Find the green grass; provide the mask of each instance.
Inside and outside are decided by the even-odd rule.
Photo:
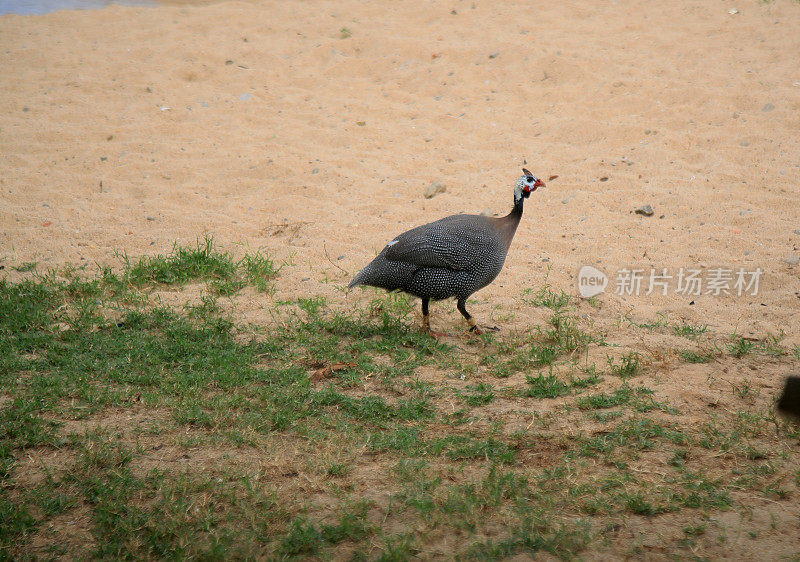
[[[682,360],[688,363],[707,363],[714,359],[714,355],[711,353],[699,353],[695,351],[691,350],[679,350],[678,353]]]
[[[325,546],[334,545],[344,541],[359,541],[370,537],[373,533],[372,526],[366,521],[367,505],[365,504],[358,507],[355,512],[346,511],[333,524],[318,524],[303,517],[298,517],[291,522],[289,529],[280,544],[279,552],[286,556],[311,555],[319,553]]]
[[[566,308],[571,304],[571,297],[561,289],[559,292],[554,292],[548,284],[537,291],[530,289],[523,290],[523,301],[524,301],[536,307],[544,307],[549,308],[557,312]]]
[[[673,324],[673,330],[676,335],[682,336],[691,339],[695,339],[707,332],[708,326],[706,325],[693,325],[684,321],[679,324]]]
[[[748,338],[733,334],[728,342],[723,345],[726,352],[738,359],[751,354],[764,355],[775,357],[780,357],[786,355],[787,351],[782,345],[783,335],[779,336],[770,335],[762,339]]]
[[[577,354],[587,349],[589,345],[604,345],[603,339],[584,330],[570,307],[571,298],[563,292],[558,296],[547,287],[535,295],[530,302],[536,306],[545,306],[553,310],[547,325],[543,327],[539,326],[527,333],[521,334],[513,334],[502,341],[490,336],[484,340],[495,344],[484,348],[481,358],[482,364],[489,366],[496,377],[506,378],[518,372],[540,367],[551,366],[561,362],[574,360]]]
[[[587,388],[598,384],[604,380],[596,371],[594,364],[585,369],[586,376],[582,377],[577,377],[571,374],[570,377],[570,386],[577,389]]]
[[[491,384],[483,383],[475,385],[471,385],[467,387],[467,392],[463,393],[463,398],[466,404],[470,406],[479,406],[491,403],[495,398],[496,393],[494,388]]]
[[[593,537],[589,526],[586,522],[580,521],[574,525],[567,525],[554,523],[552,518],[544,514],[523,518],[511,531],[511,537],[501,541],[489,541],[476,543],[467,554],[468,559],[493,560],[505,558],[520,554],[527,554],[531,555],[538,552],[547,552],[563,559],[570,559],[577,556],[591,541]]]
[[[219,294],[228,296],[234,294],[249,283],[261,291],[271,290],[273,281],[279,274],[281,267],[276,267],[273,260],[259,250],[246,254],[239,260],[235,260],[232,253],[218,250],[212,236],[206,235],[202,240],[198,239],[194,246],[182,246],[175,242],[172,252],[166,255],[143,256],[136,260],[131,260],[126,253],[116,253],[123,267],[122,280],[138,288],[156,285],[181,285],[194,281],[206,281]]]
[[[726,351],[735,357],[740,358],[753,352],[757,347],[756,342],[740,336],[733,336],[731,339],[732,341],[726,345]]]
[[[525,392],[525,396],[539,398],[556,398],[560,396],[570,394],[572,385],[561,381],[552,372],[546,375],[540,373],[535,377],[528,375],[526,379],[529,385]]]
[[[231,253],[218,251],[215,246],[213,237],[206,235],[202,241],[198,239],[195,246],[186,247],[175,243],[172,253],[167,255],[143,256],[133,262],[125,252],[116,254],[123,265],[125,280],[135,286],[140,287],[153,284],[179,285],[196,280],[204,281],[208,280],[227,281],[235,276],[237,265]]]
[[[37,267],[37,262],[24,262],[18,266],[12,266],[12,269],[18,272],[24,273],[28,272],[35,271]]]
[[[634,352],[631,352],[619,358],[619,364],[612,357],[608,356],[607,360],[611,374],[619,377],[623,379],[628,379],[640,373],[641,367],[640,357],[638,353]]]
[[[219,249],[210,236],[161,256],[121,257],[119,269],[64,268],[41,274],[33,267],[18,266],[18,281],[0,280],[0,558],[202,559],[293,558],[404,560],[413,557],[497,558],[543,554],[564,559],[591,557],[608,546],[606,533],[628,518],[651,518],[682,511],[669,554],[686,555],[689,544],[702,555],[708,528],[701,526],[729,508],[745,512],[760,501],[790,502],[800,481],[792,442],[797,433],[765,412],[759,384],[740,378],[722,390],[741,405],[741,411],[699,409],[702,421],[688,424],[662,392],[661,376],[640,348],[607,358],[601,373],[592,361],[604,341],[567,294],[547,287],[524,294],[524,305],[546,309],[547,320],[522,332],[440,342],[418,331],[417,301],[400,295],[380,295],[365,305],[334,302],[314,294],[291,299],[281,296],[281,270],[264,250],[241,256]],[[737,337],[723,342],[718,354],[764,356],[775,362],[795,360],[776,337],[755,341]],[[254,291],[269,310],[267,323],[241,325],[237,306]],[[189,285],[202,289],[190,302],[167,307],[153,297]],[[65,536],[63,521],[82,521],[84,540]],[[712,338],[705,330],[681,328],[682,336]],[[446,552],[431,536],[447,542]]]
[[[643,387],[633,388],[626,382],[611,392],[591,394],[577,398],[574,404],[581,410],[592,410],[613,408],[619,406],[629,406],[634,412],[645,412],[656,410],[673,413],[677,411],[668,404],[656,401],[652,396],[654,392],[650,389]]]

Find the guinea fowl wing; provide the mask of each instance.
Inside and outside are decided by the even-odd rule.
[[[489,225],[484,217],[477,215],[454,215],[410,230],[400,235],[387,245],[384,256],[387,260],[408,263],[421,267],[445,268],[456,271],[470,270],[474,265],[477,249],[491,244],[491,236],[487,229]]]

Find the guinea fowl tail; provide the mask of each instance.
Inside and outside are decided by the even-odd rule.
[[[351,282],[350,282],[347,289],[351,289],[357,286],[363,284],[365,276],[365,272],[366,268],[358,272]]]
[[[387,261],[383,254],[379,254],[376,258],[360,271],[355,276],[348,286],[349,289],[359,285],[364,285],[382,288],[391,291],[402,289],[407,285],[409,275],[413,274],[417,269],[417,267],[409,264],[396,263]]]

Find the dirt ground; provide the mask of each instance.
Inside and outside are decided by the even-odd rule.
[[[707,326],[718,335],[777,336],[790,349],[800,344],[800,3],[792,0],[552,3],[464,1],[376,4],[351,0],[296,2],[262,0],[58,12],[40,16],[0,15],[0,265],[13,280],[13,266],[36,261],[40,270],[69,264],[117,264],[116,251],[135,256],[162,253],[209,233],[220,247],[242,255],[246,249],[264,249],[284,264],[274,297],[255,292],[238,310],[245,321],[269,323],[270,298],[325,297],[333,307],[348,308],[372,293],[344,290],[349,280],[397,233],[448,214],[470,212],[506,213],[511,207],[513,186],[523,165],[548,182],[530,198],[503,271],[495,283],[476,294],[470,310],[477,319],[514,330],[542,320],[516,311],[524,290],[550,286],[577,296],[579,268],[591,264],[610,277],[607,289],[587,312],[610,336],[622,317],[641,323],[663,317]],[[712,363],[668,373],[662,392],[675,404],[701,409],[714,397],[698,383],[715,374],[734,384],[743,373]],[[775,397],[786,366],[766,362],[757,375],[764,405]],[[456,332],[465,327],[453,305],[432,306],[434,327]],[[657,355],[673,346],[669,338],[651,334],[638,341],[620,335],[619,342]],[[641,291],[615,295],[621,270],[643,269]],[[679,291],[678,275],[698,268],[705,284],[698,295]],[[758,285],[738,294],[734,284],[737,271],[762,271]],[[667,292],[647,292],[651,269],[669,274]],[[797,524],[760,543],[768,552],[770,539],[785,553]],[[720,295],[707,290],[714,270],[732,274]],[[435,181],[447,189],[430,200],[422,194]],[[653,207],[652,217],[633,212],[645,204]]]

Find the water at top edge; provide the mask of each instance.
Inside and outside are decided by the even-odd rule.
[[[65,9],[73,10],[94,9],[100,9],[114,4],[118,5],[133,6],[154,6],[158,4],[153,0],[0,0],[0,16],[7,14],[34,15],[38,15]]]

